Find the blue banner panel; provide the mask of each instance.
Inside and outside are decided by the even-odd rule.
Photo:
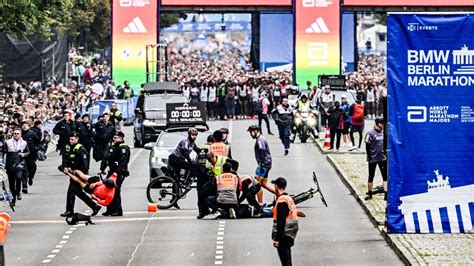
[[[225,31],[251,32],[251,22],[223,22],[225,23],[218,22],[189,22],[187,23],[182,23],[176,24],[164,29],[159,30],[161,33],[176,32],[219,32],[223,31],[223,26],[225,26]]]
[[[388,232],[407,233],[446,233],[473,232],[474,212],[474,148],[474,14],[396,14],[388,14],[388,69],[389,143]]]
[[[355,16],[354,12],[344,12],[342,16],[341,35],[342,71],[345,72],[351,72],[355,71],[355,52],[357,49],[355,43]]]
[[[293,18],[293,14],[279,14],[272,13],[268,14],[261,14],[260,17],[260,67],[263,72],[268,68],[284,65],[291,64],[294,62],[293,57],[294,43],[293,39],[294,33]],[[274,37],[278,36],[278,38]]]

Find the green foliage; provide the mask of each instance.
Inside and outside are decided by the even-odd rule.
[[[0,30],[16,37],[34,35],[38,35],[48,39],[55,33],[61,34],[65,34],[74,39],[85,29],[89,29],[91,44],[88,46],[93,49],[101,48],[108,45],[108,41],[110,37],[110,21],[111,15],[110,0],[61,0],[5,0],[0,2]]]
[[[169,27],[179,22],[179,17],[178,13],[161,13],[160,16],[160,28],[164,28]]]

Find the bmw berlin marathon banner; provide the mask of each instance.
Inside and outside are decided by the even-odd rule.
[[[391,13],[388,17],[388,37],[389,143],[388,226],[389,232],[404,233],[472,233],[474,218],[474,125],[474,14],[409,14]]]

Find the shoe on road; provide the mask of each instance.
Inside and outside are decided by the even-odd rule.
[[[112,214],[110,213],[106,211],[107,212],[103,212],[102,215],[103,216],[109,216]]]
[[[300,217],[306,217],[306,214],[302,211],[297,211],[297,216]]]
[[[211,213],[199,213],[197,217],[195,218],[200,219],[201,219],[210,214]]]
[[[109,215],[111,216],[123,216],[123,213],[116,212],[118,213],[113,213]]]
[[[22,191],[24,194],[28,194],[28,192],[27,188],[23,188],[25,189],[22,189]]]
[[[67,211],[59,215],[62,217],[72,217],[73,216],[73,212]]]
[[[289,151],[288,149],[285,149],[284,155],[286,155],[284,156],[288,155]]]
[[[17,200],[22,200],[22,198],[20,194],[17,195]]]
[[[29,186],[32,186],[33,184],[33,179],[31,178],[29,178],[28,183]]]
[[[369,195],[364,198],[365,200],[369,200],[373,198],[371,197],[373,196]]]
[[[95,208],[91,214],[91,216],[96,216],[98,214],[102,207],[100,206],[99,205],[96,209]]]
[[[268,135],[275,135],[271,132],[269,132]]]
[[[331,148],[327,150],[325,151],[327,152],[333,152],[334,150],[335,149]]]

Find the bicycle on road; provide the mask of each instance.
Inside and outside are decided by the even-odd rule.
[[[184,199],[189,191],[196,187],[195,183],[197,180],[197,176],[194,174],[198,171],[200,163],[194,163],[191,170],[185,171],[185,174],[177,173],[173,174],[173,169],[168,165],[169,174],[168,172],[167,175],[161,176],[155,178],[148,184],[146,193],[147,193],[148,202],[157,204],[159,209],[168,209],[174,206],[178,208],[177,203],[180,199]],[[173,176],[178,176],[175,178],[171,177]]]
[[[14,213],[15,210],[13,204],[12,205],[13,200],[13,196],[10,190],[7,172],[6,171],[2,163],[0,163],[0,201],[7,205],[11,208]]]

